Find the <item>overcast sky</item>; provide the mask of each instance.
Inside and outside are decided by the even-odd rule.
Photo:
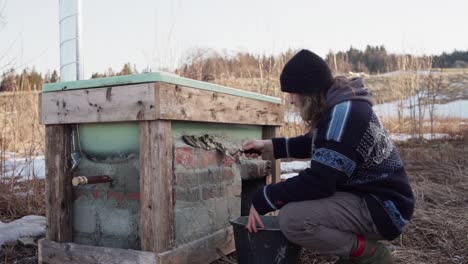
[[[433,0],[397,0],[387,1],[365,0],[326,0],[320,1],[302,0],[141,0],[83,0],[83,54],[85,78],[89,78],[92,72],[102,72],[110,67],[119,71],[127,61],[137,65],[138,70],[148,67],[155,69],[161,66],[173,66],[178,64],[191,48],[212,48],[216,50],[229,52],[246,51],[262,54],[278,53],[287,49],[307,48],[323,56],[329,51],[347,50],[350,46],[363,49],[367,44],[384,45],[390,52],[425,54],[439,54],[444,51],[450,52],[455,49],[468,50],[468,0],[437,1]],[[0,20],[0,56],[8,49],[8,56],[0,59],[0,67],[10,60],[18,68],[35,66],[38,71],[43,72],[59,68],[59,55],[58,0],[0,0],[0,11],[4,17]]]

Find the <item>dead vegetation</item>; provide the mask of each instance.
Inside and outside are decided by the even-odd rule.
[[[6,222],[14,220],[27,215],[45,215],[45,197],[44,193],[45,189],[45,180],[35,179],[25,181],[5,180],[0,181],[0,220]]]
[[[37,254],[37,247],[26,247],[18,245],[4,245],[0,251],[0,263],[9,264],[9,263],[20,264],[34,264],[38,263]]]
[[[39,121],[39,110],[38,103],[39,93],[35,91],[26,91],[22,92],[4,92],[0,93],[0,159],[2,154],[5,155],[6,151],[14,152],[23,156],[27,156],[42,151],[44,144],[44,128]]]
[[[25,92],[8,92],[0,93],[0,221],[12,220],[28,214],[44,214],[45,211],[44,182],[31,177],[24,181],[20,181],[17,175],[5,175],[6,163],[13,152],[16,157],[26,158],[27,162],[32,162],[32,157],[42,153],[44,145],[44,128],[39,122],[38,93],[34,91],[27,91]],[[18,173],[22,172],[13,167],[8,167]]]

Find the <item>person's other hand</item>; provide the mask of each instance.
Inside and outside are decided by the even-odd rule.
[[[257,233],[257,223],[260,227],[265,228],[264,224],[255,208],[253,207],[255,206],[251,205],[249,214],[248,218],[248,222],[246,226],[246,227],[250,233],[251,232]]]

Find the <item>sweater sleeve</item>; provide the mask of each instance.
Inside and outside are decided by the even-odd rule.
[[[360,135],[362,135],[365,129],[366,117],[363,117],[357,110],[353,111],[351,100],[337,105],[329,111],[328,115],[319,122],[317,129],[317,137],[315,141],[315,146],[311,160],[311,167],[303,171],[297,176],[282,182],[266,186],[255,193],[253,200],[253,204],[255,208],[261,215],[279,209],[286,204],[290,202],[319,199],[331,196],[335,193],[337,185],[341,185],[345,183],[349,177],[353,174],[359,160],[359,156],[355,148]]]
[[[285,158],[290,157],[301,159],[309,158],[311,157],[311,153],[312,137],[310,133],[308,133],[297,137],[287,138],[274,138],[272,139],[274,155],[275,159]]]

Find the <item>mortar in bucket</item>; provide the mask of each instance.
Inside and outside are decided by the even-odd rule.
[[[229,221],[233,226],[237,256],[240,264],[292,264],[299,263],[299,258],[301,247],[288,241],[280,230],[277,216],[260,216],[266,228],[258,228],[258,233],[250,233],[246,228],[248,220],[248,216],[242,216],[234,220]]]

